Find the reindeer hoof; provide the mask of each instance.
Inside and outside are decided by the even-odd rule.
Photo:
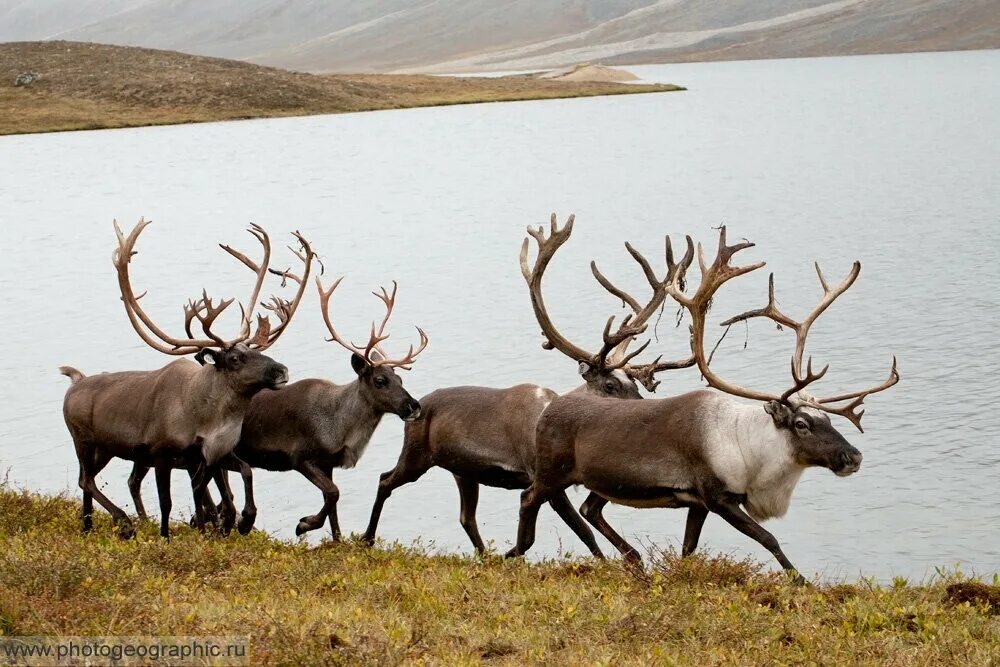
[[[136,532],[134,526],[129,523],[124,523],[119,528],[119,537],[124,540],[129,540],[135,537]]]
[[[375,540],[375,535],[370,535],[366,533],[359,538],[362,543],[369,547],[374,546]]]
[[[250,533],[254,526],[256,515],[252,515],[242,514],[237,524],[237,530],[240,535],[246,535]]]
[[[521,557],[523,554],[518,553],[516,547],[509,550],[509,551],[504,554],[504,558],[507,559]]]
[[[313,528],[304,520],[300,520],[296,528],[295,533],[297,537],[309,532]]]
[[[626,564],[633,566],[641,567],[643,562],[641,556],[638,551],[633,549],[623,554],[623,559]]]
[[[224,535],[229,535],[235,526],[236,522],[235,514],[231,516],[226,516],[221,520],[219,528],[220,532]]]

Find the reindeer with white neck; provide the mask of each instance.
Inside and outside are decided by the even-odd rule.
[[[706,315],[713,297],[725,282],[764,266],[764,262],[733,268],[728,262],[736,252],[754,245],[746,241],[729,247],[722,227],[716,259],[708,266],[699,243],[700,285],[690,297],[680,287],[690,260],[673,275],[667,292],[691,314],[691,347],[700,371],[710,386],[723,392],[764,403],[753,405],[737,402],[715,392],[701,390],[666,399],[638,401],[612,401],[580,393],[555,397],[539,419],[536,432],[537,461],[533,484],[523,493],[517,543],[507,556],[523,555],[533,543],[538,509],[551,495],[579,483],[607,501],[634,507],[689,507],[682,554],[689,555],[696,549],[706,514],[713,512],[769,550],[785,570],[795,571],[776,539],[757,522],[786,514],[796,482],[807,467],[826,467],[839,476],[849,476],[860,468],[862,456],[833,426],[828,415],[843,415],[861,431],[859,407],[868,395],[888,389],[900,380],[894,359],[887,381],[864,390],[823,398],[812,397],[803,391],[826,374],[828,367],[814,374],[810,362],[803,364],[804,347],[810,327],[822,312],[854,283],[861,269],[858,261],[843,282],[831,288],[816,265],[825,297],[801,323],[793,320],[775,307],[772,276],[768,306],[734,317],[726,323],[764,316],[796,331],[796,346],[791,365],[793,387],[779,394],[745,388],[722,379],[710,369],[704,346]],[[595,526],[627,556],[635,557],[638,553],[606,523]]]

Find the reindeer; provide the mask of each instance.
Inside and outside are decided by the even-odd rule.
[[[203,529],[205,518],[201,503],[209,478],[216,475],[217,466],[230,460],[238,440],[243,418],[253,395],[264,389],[281,389],[288,381],[287,367],[262,354],[284,333],[302,298],[302,288],[291,301],[273,297],[264,307],[276,315],[280,323],[272,329],[268,316],[257,316],[257,331],[251,336],[253,312],[267,274],[271,251],[269,235],[260,227],[252,224],[249,231],[263,245],[263,260],[258,265],[242,253],[223,244],[222,248],[253,271],[256,278],[247,307],[243,307],[239,335],[227,341],[212,331],[213,325],[234,299],[214,303],[204,290],[201,298],[184,305],[186,338],[172,337],[154,323],[138,303],[145,294],[135,295],[128,272],[137,239],[151,221],[141,220],[126,238],[115,221],[118,245],[113,255],[121,296],[130,323],[145,343],[161,353],[177,356],[193,354],[198,363],[181,358],[156,371],[129,371],[87,376],[70,366],[59,369],[72,380],[64,400],[64,417],[73,440],[80,465],[79,485],[83,491],[82,525],[85,532],[91,531],[94,498],[112,515],[122,538],[129,539],[136,533],[131,520],[98,489],[95,478],[114,456],[155,468],[161,515],[160,535],[169,537],[170,490],[169,483],[173,467],[189,467],[196,511],[195,524]],[[297,232],[307,276],[314,256],[308,242]],[[224,522],[231,526],[235,518],[235,506],[224,502]],[[206,338],[196,338],[191,329],[197,319]]]
[[[768,306],[733,318],[724,324],[765,316],[796,332],[796,346],[791,363],[793,386],[780,394],[748,389],[722,379],[710,369],[704,346],[706,314],[714,294],[726,281],[762,267],[765,262],[733,268],[728,261],[737,252],[754,244],[747,242],[728,247],[723,226],[715,261],[707,266],[701,245],[697,248],[702,280],[693,295],[687,297],[679,285],[690,261],[673,274],[667,292],[691,314],[691,347],[699,369],[711,388],[764,403],[750,406],[705,389],[666,399],[619,403],[581,393],[554,398],[539,420],[536,432],[537,459],[534,480],[522,496],[517,542],[506,556],[521,556],[532,546],[539,506],[571,485],[582,484],[609,502],[636,507],[689,507],[682,552],[686,557],[696,549],[705,517],[712,511],[770,551],[786,571],[795,571],[776,539],[757,522],[786,514],[795,485],[806,467],[825,467],[842,477],[858,472],[863,456],[833,427],[829,415],[842,415],[859,428],[863,410],[856,411],[866,397],[895,385],[899,378],[894,357],[888,380],[871,388],[818,399],[803,391],[826,374],[828,367],[814,374],[810,360],[803,368],[804,347],[810,326],[825,309],[854,283],[861,269],[858,261],[843,282],[831,288],[816,264],[824,296],[817,307],[800,323],[783,314],[775,306],[772,274]],[[601,532],[627,556],[638,556],[622,537],[605,524]]]
[[[395,467],[381,475],[377,495],[363,540],[373,544],[382,507],[394,489],[420,478],[429,469],[438,465],[453,474],[460,494],[460,523],[479,554],[486,551],[475,519],[480,485],[511,489],[524,489],[530,484],[534,465],[534,436],[537,419],[557,394],[553,391],[530,383],[501,389],[473,386],[462,386],[439,389],[420,399],[424,418],[406,425],[403,447]],[[656,361],[640,365],[629,362],[645,349],[645,345],[629,355],[626,348],[635,335],[628,327],[611,334],[609,321],[603,333],[604,344],[595,355],[572,343],[555,328],[545,306],[541,288],[543,274],[554,253],[569,239],[575,218],[571,215],[562,229],[558,228],[556,215],[552,213],[548,238],[541,227],[527,230],[539,246],[534,268],[528,265],[529,238],[524,238],[520,258],[522,274],[528,285],[533,309],[545,339],[543,348],[558,350],[576,361],[585,383],[570,394],[589,394],[625,399],[641,399],[636,379],[652,392],[656,387],[654,372],[695,365],[694,358],[673,362]],[[633,312],[632,327],[639,327],[659,310],[666,297],[666,287],[676,267],[668,240],[666,251],[668,274],[665,280],[657,278],[648,261],[628,243],[625,247],[641,267],[654,292],[645,306],[613,285],[591,262],[592,272],[602,286],[629,305]],[[547,499],[554,510],[596,557],[603,557],[593,535],[562,490]]]
[[[351,352],[351,366],[358,378],[344,386],[320,379],[306,379],[291,384],[280,391],[265,390],[254,396],[243,423],[243,431],[235,452],[237,460],[226,462],[227,468],[241,471],[247,499],[239,532],[249,532],[257,513],[253,504],[251,467],[277,471],[296,470],[323,492],[324,504],[317,514],[301,518],[296,528],[296,536],[320,528],[328,517],[334,541],[342,538],[336,508],[340,493],[332,477],[333,468],[353,468],[361,458],[376,428],[385,414],[392,412],[408,423],[420,418],[421,406],[404,388],[396,369],[411,370],[415,360],[428,344],[428,335],[418,326],[419,343],[416,349],[411,345],[405,356],[395,359],[390,359],[381,344],[390,337],[385,331],[394,308],[398,285],[394,280],[391,294],[383,287],[380,293],[373,292],[384,304],[386,312],[378,327],[373,321],[368,343],[363,347],[355,346],[337,332],[329,312],[329,300],[343,278],[337,279],[326,291],[317,277],[322,315],[332,341]],[[232,494],[227,485],[222,494],[232,502]],[[241,460],[249,466],[239,466]]]

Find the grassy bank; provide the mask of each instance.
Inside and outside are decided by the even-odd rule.
[[[203,536],[179,524],[170,543],[158,539],[154,525],[144,524],[136,541],[118,541],[106,515],[98,515],[93,535],[79,533],[77,500],[0,490],[0,635],[154,635],[249,636],[254,663],[398,664],[402,663],[591,664],[940,664],[1000,665],[1000,588],[954,577],[919,586],[900,581],[886,588],[869,583],[792,587],[782,575],[762,573],[759,565],[717,557],[681,559],[662,554],[641,574],[614,562],[556,561],[541,563],[435,555],[400,547],[369,549],[353,543],[312,547],[275,540],[260,532],[247,537]]]
[[[554,81],[523,77],[485,78],[458,78],[403,75],[316,75],[263,67],[239,61],[202,57],[168,51],[72,42],[53,41],[0,44],[0,134],[8,134],[155,125],[267,117],[294,116],[471,103],[658,92],[679,90],[678,86]],[[40,79],[26,86],[13,86],[17,76],[27,71],[42,75]]]

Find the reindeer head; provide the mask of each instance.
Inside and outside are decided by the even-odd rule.
[[[417,350],[411,345],[406,355],[397,359],[390,359],[380,345],[390,337],[385,331],[394,306],[398,285],[394,280],[391,294],[381,287],[381,293],[372,292],[385,305],[386,313],[379,325],[372,323],[369,341],[363,348],[355,345],[339,335],[333,325],[329,312],[329,300],[343,278],[339,278],[325,291],[318,276],[316,281],[319,292],[323,317],[331,336],[329,341],[336,342],[351,352],[351,365],[358,378],[362,395],[368,403],[381,413],[394,413],[406,422],[420,418],[420,404],[403,387],[402,378],[396,373],[396,369],[410,370],[415,359],[427,347],[428,339],[423,330],[417,327],[420,339]]]
[[[771,417],[776,427],[786,433],[796,462],[803,467],[815,466],[827,468],[839,476],[847,476],[859,471],[863,457],[862,453],[850,444],[847,440],[832,424],[829,415],[802,402],[796,401],[789,403],[775,400],[764,403],[764,409]]]
[[[263,245],[264,259],[258,264],[242,253],[225,245],[220,246],[254,272],[256,279],[247,307],[241,306],[241,325],[239,334],[228,341],[213,332],[212,326],[220,315],[233,303],[233,299],[222,300],[216,305],[204,290],[201,298],[189,301],[184,307],[186,338],[176,338],[164,332],[141,308],[139,302],[145,293],[136,295],[130,283],[129,264],[136,253],[134,246],[140,234],[150,221],[141,220],[126,237],[115,222],[118,245],[113,254],[120,290],[129,320],[143,341],[158,351],[171,355],[185,355],[194,353],[195,360],[206,367],[205,373],[220,373],[225,383],[238,395],[250,396],[263,389],[279,389],[289,381],[287,367],[262,353],[277,340],[286,328],[301,300],[314,256],[307,241],[300,234],[294,233],[301,245],[301,252],[292,250],[304,263],[304,275],[300,277],[287,271],[269,269],[271,246],[267,233],[257,225],[251,225],[249,232]],[[299,283],[298,292],[291,301],[274,296],[263,307],[278,316],[279,324],[272,329],[268,316],[257,316],[257,331],[252,335],[252,316],[265,279],[269,271]],[[197,338],[191,329],[196,319],[199,323],[205,338]]]
[[[213,367],[216,372],[223,373],[228,384],[238,393],[244,395],[251,395],[263,389],[282,389],[288,382],[288,371],[287,367],[255,349],[243,343],[237,343],[225,349],[221,350],[206,348],[197,353],[194,358],[203,365]]]
[[[710,356],[706,356],[704,346],[706,315],[713,296],[726,281],[764,266],[764,261],[742,267],[730,266],[729,261],[736,252],[755,245],[747,241],[731,246],[726,244],[726,229],[723,225],[720,231],[719,246],[716,258],[710,266],[706,263],[702,246],[698,246],[701,280],[697,290],[690,297],[684,294],[678,283],[684,276],[681,271],[667,288],[671,296],[691,313],[691,344],[699,369],[710,386],[730,394],[764,402],[764,409],[771,417],[776,428],[787,432],[794,456],[801,465],[825,467],[842,476],[850,475],[860,468],[862,456],[832,425],[829,415],[834,414],[848,418],[862,433],[861,420],[865,410],[857,410],[868,395],[888,389],[900,380],[894,356],[887,380],[878,385],[854,392],[822,398],[816,398],[803,392],[806,387],[825,376],[830,366],[814,373],[810,359],[803,363],[807,335],[813,323],[837,298],[853,285],[860,272],[861,264],[856,261],[847,277],[840,284],[830,287],[817,263],[815,267],[824,295],[817,306],[802,321],[795,321],[777,309],[774,292],[774,275],[770,275],[768,303],[765,307],[745,312],[723,322],[722,327],[757,317],[765,317],[796,333],[795,351],[791,359],[792,386],[780,395],[747,388],[720,378],[709,366]]]

